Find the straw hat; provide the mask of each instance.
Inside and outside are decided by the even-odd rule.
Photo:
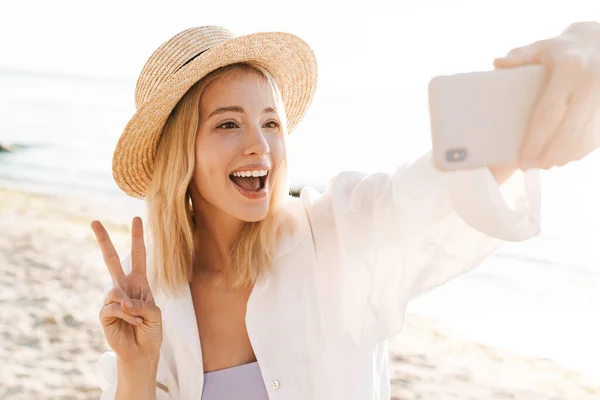
[[[309,106],[317,84],[317,63],[313,52],[303,40],[291,34],[279,32],[263,32],[237,37],[225,28],[209,26],[186,29],[161,45],[150,57],[143,68],[138,79],[135,92],[136,112],[127,124],[118,142],[113,155],[113,177],[119,188],[132,197],[144,198],[152,178],[156,149],[164,124],[177,103],[194,84],[212,71],[230,64],[250,61],[259,64],[272,74],[280,89],[285,107],[289,133],[293,131]]]

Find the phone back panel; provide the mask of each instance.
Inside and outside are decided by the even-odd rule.
[[[530,66],[434,77],[430,82],[428,90],[434,164],[440,170],[455,170],[510,163],[516,161],[524,135],[528,128],[531,115],[547,81],[546,68],[540,65]]]

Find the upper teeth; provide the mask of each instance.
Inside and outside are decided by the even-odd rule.
[[[238,177],[259,177],[266,176],[268,172],[267,170],[255,170],[253,171],[238,171],[233,173],[232,175]]]

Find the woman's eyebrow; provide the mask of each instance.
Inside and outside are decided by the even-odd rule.
[[[220,107],[214,110],[208,117],[209,118],[210,118],[215,115],[222,114],[228,112],[233,112],[244,113],[244,109],[242,107],[238,106],[229,106],[225,107]],[[266,113],[275,113],[277,112],[275,108],[271,107],[268,107],[263,110],[263,114]]]

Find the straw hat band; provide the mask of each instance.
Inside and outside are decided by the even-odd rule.
[[[232,33],[224,28],[216,27],[203,27],[199,29],[189,29],[178,34],[171,40],[160,46],[151,56],[146,63],[141,72],[136,85],[135,103],[137,108],[151,97],[152,93],[170,77],[193,59],[212,47],[225,42],[235,37]],[[202,31],[202,40],[198,40],[198,31]]]
[[[192,61],[197,57],[204,53],[206,50],[203,51],[197,54],[184,63],[180,68],[175,71],[176,73],[178,71],[186,65]]]

